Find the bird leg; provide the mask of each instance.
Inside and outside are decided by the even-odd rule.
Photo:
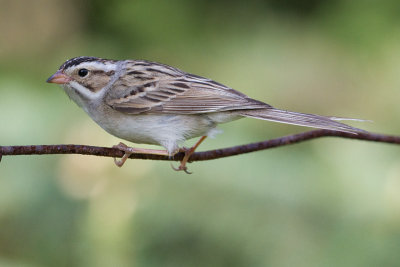
[[[121,142],[117,145],[114,145],[113,148],[119,149],[125,153],[122,158],[118,160],[114,157],[114,162],[118,167],[122,167],[125,162],[130,156],[131,155],[135,153],[144,154],[151,154],[164,155],[168,156],[169,155],[167,151],[165,150],[157,150],[140,148],[136,148],[130,147],[125,144]]]
[[[182,160],[180,165],[178,168],[172,167],[175,171],[183,171],[188,174],[190,174],[192,173],[188,171],[186,165],[190,157],[195,151],[200,144],[205,140],[207,136],[202,136],[196,144],[190,148],[183,148],[179,149],[179,152],[184,152],[185,154],[185,155]]]

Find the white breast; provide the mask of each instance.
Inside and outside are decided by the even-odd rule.
[[[88,111],[89,116],[106,131],[115,136],[131,142],[137,143],[161,145],[167,149],[172,154],[176,151],[181,143],[188,139],[200,136],[207,135],[209,131],[215,128],[216,123],[206,115],[165,115],[161,114],[151,115],[129,115],[114,110],[109,107],[104,107],[93,109],[93,105]]]

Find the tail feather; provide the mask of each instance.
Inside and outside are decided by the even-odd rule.
[[[331,130],[350,133],[354,134],[365,133],[366,131],[338,122],[341,118],[333,117],[327,117],[311,114],[307,114],[288,111],[271,108],[265,108],[267,109],[249,110],[245,110],[240,113],[242,115],[248,117],[277,122],[302,126],[316,128]],[[346,119],[349,120],[354,120],[352,119]],[[347,120],[343,118],[342,120]]]

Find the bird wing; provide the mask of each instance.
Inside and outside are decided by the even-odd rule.
[[[245,110],[271,107],[263,102],[252,99],[241,93],[233,89],[206,78],[184,72],[169,66],[157,63],[144,61],[133,61],[127,64],[125,74],[114,83],[105,98],[106,103],[114,109],[121,112],[129,114],[195,114],[234,110]]]

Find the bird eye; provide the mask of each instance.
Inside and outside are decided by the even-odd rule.
[[[84,77],[88,75],[89,71],[87,69],[83,68],[78,70],[78,74],[80,77]]]

